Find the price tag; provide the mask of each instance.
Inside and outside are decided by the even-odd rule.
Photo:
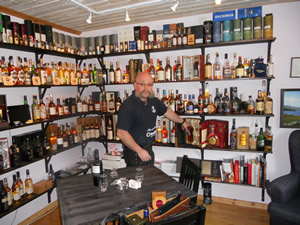
[[[60,85],[61,83],[60,82],[60,78],[56,77],[53,79],[53,85]]]
[[[12,77],[10,76],[3,76],[3,82],[5,86],[13,86],[13,84]]]
[[[40,77],[34,76],[36,77],[32,77],[32,81],[33,85],[41,85],[41,82]]]
[[[78,79],[76,78],[72,78],[71,81],[71,85],[78,85]]]

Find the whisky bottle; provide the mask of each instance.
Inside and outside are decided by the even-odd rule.
[[[94,186],[99,187],[100,185],[100,175],[103,174],[103,165],[101,160],[99,160],[99,153],[98,149],[95,149],[94,152],[94,162],[92,164],[92,168],[93,182]]]
[[[47,72],[45,68],[43,63],[43,59],[41,57],[40,62],[40,67],[39,74],[41,82],[41,85],[46,85],[47,83]]]
[[[170,66],[170,62],[169,55],[166,59],[165,75],[165,80],[167,81],[171,81],[172,79],[172,67]]]
[[[237,58],[237,54],[235,53],[233,53],[233,61],[231,66],[232,76],[233,79],[236,78],[236,68],[238,64]]]
[[[207,79],[211,80],[212,78],[212,65],[210,61],[210,54],[207,54],[206,57],[206,62],[204,66],[204,78]]]
[[[260,131],[258,136],[257,137],[257,150],[260,151],[264,151],[265,145],[265,137],[263,132],[263,128],[260,128]]]
[[[231,79],[232,77],[232,67],[230,65],[230,61],[228,59],[228,55],[226,52],[225,57],[223,68],[223,78],[226,79]]]
[[[187,102],[186,109],[186,114],[194,114],[194,105],[192,101],[192,96],[191,95],[187,96],[189,97],[189,101]]]
[[[247,58],[244,58],[244,64],[243,62],[244,69],[244,73],[243,78],[249,78],[250,76],[250,71],[248,62]]]
[[[25,193],[29,196],[31,196],[33,192],[33,182],[31,176],[30,178],[30,173],[28,168],[26,171],[25,187]]]
[[[207,113],[210,114],[215,114],[217,112],[217,108],[215,104],[214,104],[212,99],[212,95],[210,93],[209,98],[209,99],[207,107]]]
[[[156,76],[156,80],[157,80],[158,72],[160,65],[160,61],[158,57],[157,59],[157,65],[155,69]]]
[[[82,112],[86,113],[87,111],[88,113],[88,105],[86,96],[83,96],[82,101]]]
[[[253,100],[252,96],[249,96],[248,104],[247,109],[247,113],[252,115],[253,113],[254,115],[255,109],[255,102]]]
[[[256,114],[259,115],[263,115],[264,113],[264,101],[262,97],[262,94],[260,90],[258,90],[258,96],[256,100],[256,104],[255,106],[256,110]]]
[[[53,97],[51,93],[50,95],[50,102],[48,108],[49,106],[49,115],[50,119],[55,119],[57,114],[56,110],[56,106],[54,102],[53,101]]]
[[[182,115],[183,114],[185,113],[184,104],[182,98],[182,94],[179,94],[179,99],[177,105],[177,113]]]
[[[162,141],[162,131],[161,122],[159,119],[157,122],[157,129],[156,127],[157,132],[156,141],[159,143],[163,142]]]
[[[39,105],[37,101],[37,95],[33,95],[33,102],[32,107],[33,119],[35,122],[40,120],[41,119],[40,116],[40,109]]]
[[[170,140],[172,144],[175,144],[176,138],[176,137],[175,122],[173,122],[171,134],[171,140]]]
[[[273,113],[273,101],[271,97],[270,96],[270,92],[268,92],[266,99],[265,97],[264,108],[264,114],[267,115],[272,115]]]
[[[199,58],[196,58],[193,64],[193,78],[194,80],[198,80],[200,79],[199,66]]]
[[[53,130],[50,135],[49,141],[50,143],[50,151],[52,152],[56,152],[58,147],[57,144],[57,138],[54,133]]]
[[[121,84],[122,82],[122,72],[120,68],[119,61],[117,61],[116,64],[115,79],[114,78],[115,82],[116,83]]]
[[[240,100],[237,96],[237,93],[235,92],[233,93],[232,106],[232,113],[239,113],[240,111],[240,105],[241,101]]]
[[[110,94],[110,98],[108,104],[108,108],[110,112],[115,112],[115,106],[114,95],[112,94]]]
[[[66,133],[68,137],[68,141],[69,145],[75,144],[74,143],[74,138],[72,132],[70,128],[70,126],[67,122],[66,127]]]
[[[150,61],[150,65],[149,69],[148,69],[153,81],[154,83],[156,79],[155,74],[156,74],[154,65],[153,64],[153,58],[151,58]]]
[[[23,150],[20,152],[23,152],[24,150],[25,154],[24,153],[25,157],[26,161],[30,161],[29,162],[33,160],[33,146],[31,145],[29,137],[28,138],[27,136],[26,141],[23,146]]]
[[[236,74],[236,78],[243,78],[244,76],[244,67],[242,63],[242,58],[240,55],[239,58],[238,65],[236,67],[236,71],[235,69]]]
[[[62,126],[61,129],[63,132],[62,137],[63,135],[63,147],[66,148],[69,146],[69,142],[67,133],[66,132],[66,127],[65,129],[64,125],[60,125]]]
[[[214,99],[214,103],[217,109],[217,113],[221,113],[223,112],[222,108],[221,99],[219,91],[219,88],[216,88],[216,95]]]
[[[89,76],[88,71],[86,67],[86,64],[84,63],[83,69],[81,73],[81,83],[79,84],[84,85],[88,85],[89,83]]]
[[[117,91],[116,106],[116,112],[118,112],[120,108],[121,104],[122,106],[122,101],[120,96],[120,92],[118,91]]]
[[[102,112],[107,112],[108,108],[107,103],[106,94],[107,93],[103,92],[102,99],[102,105],[101,103],[102,107]]]
[[[216,56],[214,65],[213,66],[213,79],[217,79],[218,80],[222,79],[221,63],[219,57],[219,52],[216,52]]]
[[[239,111],[241,114],[245,114],[247,113],[248,103],[249,102],[245,101],[244,100],[243,94],[240,94],[240,100]]]
[[[6,190],[7,191],[8,205],[9,206],[13,204],[13,198],[11,189],[8,185],[7,178],[4,178],[4,187]]]
[[[64,115],[69,115],[70,114],[69,103],[67,103],[71,100],[67,99],[63,99],[63,111]]]
[[[90,97],[88,101],[88,112],[93,112],[94,110],[94,106],[92,97],[90,94]]]
[[[18,58],[18,70],[17,68],[18,74],[18,81],[17,85],[25,85],[25,75],[24,68],[22,64],[22,60],[19,56]]]
[[[274,64],[272,60],[272,55],[270,55],[268,63],[267,72],[267,76],[268,78],[272,78],[274,75]]]
[[[69,64],[68,63],[64,63],[64,67],[63,65],[64,71],[65,85],[70,85],[70,73]]]
[[[177,60],[176,71],[176,81],[181,81],[182,79],[182,72],[183,68],[181,64],[180,57],[181,56],[177,56]]]
[[[103,62],[102,72],[103,76],[103,82],[104,84],[108,84],[108,80],[109,76],[108,73],[108,69],[106,67],[106,63],[104,59]]]
[[[56,181],[55,180],[55,175],[52,164],[50,164],[49,168],[48,177],[48,181],[49,179],[52,183],[54,185]]]
[[[1,199],[0,204],[0,211],[3,212],[7,211],[8,209],[8,194],[5,187],[4,188],[3,180],[0,180],[0,201]]]
[[[168,106],[168,100],[166,96],[166,90],[163,90],[163,96],[161,100],[165,105],[166,106]]]
[[[177,36],[175,31],[172,38],[172,47],[177,47]]]
[[[52,85],[53,83],[52,71],[50,67],[50,64],[48,63],[46,63],[46,67],[47,77],[47,85]]]
[[[60,85],[64,85],[66,84],[64,74],[64,70],[62,64],[62,63],[60,60],[58,63],[58,76],[60,80]]]
[[[168,130],[166,128],[166,121],[163,121],[163,128],[161,132],[162,139],[162,143],[166,144],[167,142],[168,144]]]
[[[50,150],[50,144],[48,139],[46,135],[43,137],[43,145],[44,153],[47,157],[49,155],[51,151]]]
[[[271,131],[271,127],[269,125],[266,129],[266,131],[264,135],[265,141],[264,151],[268,153],[272,153],[272,145],[273,135]]]
[[[20,172],[18,171],[16,172],[17,176],[17,182],[19,186],[20,191],[20,195],[21,199],[22,199],[25,193],[24,188],[23,182],[21,178],[20,177]]]
[[[88,64],[88,70],[89,84],[93,84],[94,82],[94,72],[92,66],[92,64]]]
[[[115,72],[113,68],[113,62],[110,62],[109,76],[109,80],[110,84],[114,84],[115,82]]]
[[[76,66],[76,76],[75,76],[77,79],[78,80],[78,84],[81,84],[81,75],[82,77],[80,66],[78,63]]]
[[[83,105],[80,97],[80,93],[78,91],[76,105],[77,113],[82,113],[83,111]]]
[[[54,80],[59,78],[57,66],[54,62],[51,62],[52,67],[51,71],[52,77],[53,82]]]
[[[113,131],[112,127],[111,120],[108,121],[107,132],[107,139],[109,140],[113,140]]]
[[[13,84],[13,85],[17,85],[18,81],[18,76],[17,69],[14,65],[13,57],[11,56],[9,56],[9,65],[8,69],[9,73],[9,76],[11,76]]]
[[[215,125],[212,125],[212,124],[208,127],[210,128],[210,132],[207,139],[208,141],[208,147],[210,148],[214,148],[218,146],[219,144],[219,137],[215,134],[214,129],[215,129]]]
[[[10,156],[11,166],[14,167],[19,167],[17,166],[21,165],[22,160],[21,153],[19,148],[15,142],[15,139],[13,135],[12,138],[12,145],[10,147]]]
[[[235,125],[235,119],[233,119],[232,130],[231,128],[230,139],[230,148],[232,149],[236,149],[237,145],[237,131]]]
[[[165,72],[162,66],[162,61],[159,62],[159,67],[157,71],[157,82],[164,82],[166,78],[165,77]]]
[[[182,38],[182,42],[183,46],[186,46],[188,43],[188,38],[186,33],[186,29],[184,29],[183,37]]]
[[[168,107],[175,112],[175,100],[174,95],[174,91],[172,88],[170,98],[168,100]]]
[[[264,79],[262,82],[262,92],[261,90],[262,94],[262,98],[265,99],[267,96],[266,86],[266,82]]]
[[[20,193],[20,189],[19,185],[17,181],[16,175],[14,173],[13,178],[13,182],[11,190],[12,190],[13,201],[14,203],[18,203],[19,202],[21,198]]]
[[[204,104],[205,100],[202,89],[199,89],[198,104],[199,109],[198,113],[201,114],[205,113],[204,112]]]
[[[44,151],[42,143],[41,143],[39,134],[37,134],[37,137],[36,135],[35,140],[33,144],[34,152],[34,157],[37,158],[42,158],[44,155]]]
[[[31,85],[31,76],[30,72],[31,68],[31,64],[32,62],[30,58],[29,61],[29,65],[28,67],[27,59],[25,56],[24,60],[24,64],[23,68],[24,72],[25,85]]]
[[[57,132],[57,145],[58,151],[62,150],[63,148],[63,130],[62,126],[64,125],[60,125],[60,127],[58,127]]]
[[[228,90],[227,92],[227,88],[225,88],[224,93],[224,95],[222,99],[222,103],[223,107],[222,107],[223,109],[223,113],[228,114],[231,112],[231,105],[230,100],[228,94],[229,96]]]
[[[64,114],[63,107],[60,103],[60,99],[58,97],[57,100],[56,111],[58,116],[63,116]]]

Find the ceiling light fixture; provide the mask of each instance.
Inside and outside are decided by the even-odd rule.
[[[86,20],[87,23],[90,24],[92,23],[92,13],[91,10],[89,16]]]
[[[171,7],[170,7],[173,12],[176,12],[176,10],[179,4],[179,1],[175,1],[177,2]]]
[[[217,5],[221,5],[222,0],[215,0],[215,4]]]
[[[128,9],[126,9],[126,11],[125,20],[123,21],[127,22],[131,21],[130,17],[129,16]]]

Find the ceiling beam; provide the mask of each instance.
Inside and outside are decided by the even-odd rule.
[[[49,25],[56,29],[70,33],[77,35],[80,35],[81,33],[82,32],[66,27],[53,23],[50,22],[42,19],[25,14],[21,12],[19,12],[15,10],[4,7],[0,5],[0,12],[6,13],[12,16],[14,16],[23,19],[31,20],[35,23],[37,23],[45,25]]]

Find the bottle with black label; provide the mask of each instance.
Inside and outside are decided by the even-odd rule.
[[[102,162],[103,161],[99,160],[99,152],[97,148],[94,152],[94,157],[95,159],[92,165],[93,182],[94,186],[99,187],[100,185],[100,175],[103,174],[103,167]]]

